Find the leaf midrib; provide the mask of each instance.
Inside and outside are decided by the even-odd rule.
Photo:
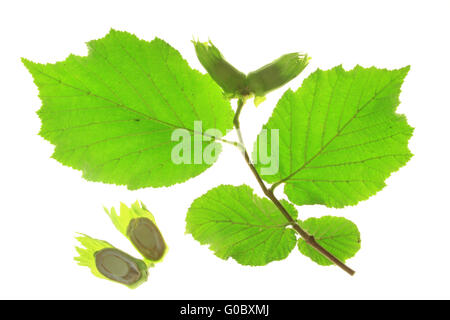
[[[219,224],[221,223],[225,223],[233,225],[238,225],[247,227],[247,229],[257,228],[260,229],[287,229],[287,227],[291,224],[287,223],[275,225],[261,225],[253,224],[246,222],[237,222],[230,219],[219,220],[217,219],[210,219],[206,221],[201,223],[196,223],[197,226],[202,226],[211,223],[215,223]],[[200,210],[211,211],[211,209],[210,209],[199,207],[193,209],[196,210]]]
[[[36,68],[32,68],[37,72],[59,83],[60,84],[78,91],[83,93],[87,96],[91,96],[114,104],[115,105],[110,107],[116,107],[121,108],[144,117],[148,120],[163,124],[169,127],[176,129],[184,129],[194,134],[198,134],[215,140],[219,140],[216,137],[208,135],[203,132],[198,132],[192,129],[183,126],[179,126],[159,119],[154,118],[147,114],[134,109],[128,106],[123,103],[119,103],[106,97],[97,94],[87,90],[77,87],[66,82],[62,80],[52,76]]]
[[[388,82],[381,90],[377,92],[360,108],[357,111],[338,131],[335,136],[332,137],[326,144],[321,147],[319,151],[301,166],[301,167],[285,177],[273,183],[272,189],[291,178],[301,171],[316,158],[338,137],[341,133],[357,116],[362,110],[366,107],[380,94],[401,77],[402,75],[395,77]]]

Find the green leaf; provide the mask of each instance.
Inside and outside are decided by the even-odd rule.
[[[296,245],[296,234],[294,230],[288,227],[286,220],[280,213],[274,204],[267,199],[258,197],[248,185],[242,185],[237,187],[229,185],[222,185],[209,191],[194,201],[188,211],[186,220],[187,224],[187,233],[191,233],[196,240],[203,244],[208,244],[218,257],[226,260],[230,257],[234,258],[238,263],[245,265],[260,266],[265,265],[272,261],[285,259]],[[282,199],[282,203],[295,220],[297,216],[297,211],[291,204]]]
[[[188,135],[201,137],[193,121],[202,121],[203,132],[214,127],[223,133],[232,127],[233,112],[229,103],[222,95],[221,90],[210,77],[192,69],[177,51],[161,39],[156,38],[150,42],[144,41],[129,33],[112,30],[104,38],[88,42],[89,54],[84,57],[71,55],[64,61],[51,64],[39,64],[23,59],[25,65],[33,76],[39,90],[42,106],[38,113],[42,121],[40,135],[56,146],[53,157],[65,165],[81,170],[86,180],[125,185],[130,189],[167,186],[185,181],[205,171],[211,164],[205,163],[174,163],[171,158],[171,150],[181,142],[170,140],[174,129],[185,129]],[[203,150],[209,145],[219,148],[214,141],[201,141]],[[191,143],[191,160],[195,144]],[[203,135],[204,140],[211,136]]]
[[[339,66],[327,71],[318,70],[307,78],[296,92],[288,90],[279,101],[269,121],[263,128],[267,130],[268,144],[267,150],[275,149],[279,146],[279,169],[277,173],[264,174],[265,165],[258,163],[257,167],[265,181],[278,185],[282,183],[286,184],[284,191],[290,200],[298,205],[313,204],[321,204],[331,207],[341,207],[355,204],[370,197],[383,188],[385,179],[394,171],[405,165],[412,155],[407,146],[413,130],[407,123],[405,116],[395,113],[399,100],[400,87],[410,67],[390,71],[385,69],[355,67],[352,71],[346,71]],[[272,136],[271,129],[279,129],[279,145],[271,142]],[[257,142],[253,156],[257,158],[263,149],[261,144]],[[263,138],[264,130],[260,134],[259,138]]]
[[[306,230],[310,234],[314,236],[316,241],[328,251],[343,262],[355,255],[360,248],[360,234],[356,225],[352,222],[342,217],[325,216],[320,218],[310,218],[303,222],[299,221],[300,226]],[[320,265],[327,266],[334,264],[330,261],[303,240],[299,238],[298,247],[301,253]]]

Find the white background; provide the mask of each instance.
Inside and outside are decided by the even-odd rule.
[[[237,299],[390,298],[450,298],[449,175],[449,60],[450,1],[253,1],[77,1],[2,1],[0,5],[0,127],[1,147],[0,184],[0,298],[101,298],[186,299],[209,298]],[[403,85],[398,112],[407,114],[409,123],[416,128],[409,146],[415,155],[407,165],[388,179],[386,189],[358,206],[337,210],[315,205],[300,208],[301,218],[331,214],[347,217],[357,223],[362,235],[362,250],[347,263],[358,271],[353,278],[335,267],[320,267],[294,250],[288,259],[261,267],[244,267],[231,260],[221,261],[205,246],[201,246],[189,235],[185,235],[185,215],[191,202],[211,188],[221,184],[249,184],[261,195],[257,184],[237,151],[227,146],[216,164],[198,177],[170,188],[131,190],[125,188],[84,181],[79,172],[63,166],[50,157],[54,147],[38,136],[40,121],[35,113],[40,107],[37,90],[30,75],[20,62],[20,56],[39,62],[53,62],[65,59],[71,53],[86,55],[85,41],[105,36],[111,27],[131,32],[147,41],[160,36],[181,52],[193,68],[204,71],[196,58],[190,39],[194,37],[203,40],[211,38],[233,64],[247,73],[287,52],[305,51],[312,57],[311,64],[299,78],[269,96],[267,101],[256,109],[252,104],[247,104],[241,118],[245,139],[249,145],[271,113],[276,102],[287,87],[297,88],[305,77],[317,68],[327,69],[342,63],[347,70],[355,65],[396,68],[411,64],[411,70]],[[143,200],[154,214],[170,248],[166,260],[151,271],[149,282],[134,290],[94,277],[87,268],[77,266],[74,260],[75,232],[82,232],[108,241],[120,248],[135,253],[129,242],[117,232],[103,211],[102,206],[116,206],[122,201],[129,204],[137,199]]]

